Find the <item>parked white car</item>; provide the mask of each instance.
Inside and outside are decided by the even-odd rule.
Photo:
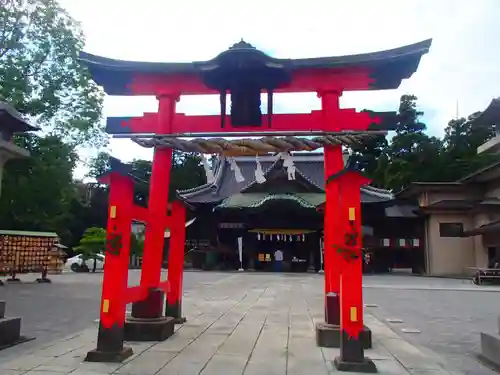
[[[94,261],[93,259],[88,259],[84,262],[81,254],[67,259],[65,264],[66,268],[67,268],[74,272],[87,272],[93,269]],[[105,256],[101,254],[97,254],[96,261],[96,270],[101,270],[104,268],[104,264]]]

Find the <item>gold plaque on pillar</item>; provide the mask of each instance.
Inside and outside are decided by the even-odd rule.
[[[349,219],[350,221],[354,221],[355,219],[356,214],[355,213],[355,209],[354,207],[350,207],[349,210]]]
[[[356,322],[358,321],[357,314],[357,307],[350,307],[350,321],[352,322]]]
[[[109,308],[110,302],[108,299],[104,299],[103,304],[103,305],[102,309],[103,313],[107,313],[109,312]]]
[[[117,210],[116,206],[111,206],[110,209],[110,218],[112,219],[116,218],[116,210]]]

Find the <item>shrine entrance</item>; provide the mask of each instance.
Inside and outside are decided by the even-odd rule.
[[[335,366],[341,371],[376,372],[375,363],[364,356],[364,349],[371,346],[371,334],[363,322],[360,187],[371,182],[359,172],[344,164],[343,150],[387,134],[388,130],[395,130],[398,123],[396,113],[363,111],[339,108],[339,99],[344,91],[387,89],[396,88],[416,70],[422,55],[428,52],[431,40],[379,53],[315,59],[275,59],[242,41],[211,60],[201,62],[156,64],[120,61],[85,54],[80,55],[95,80],[110,95],[154,95],[159,101],[158,112],[130,118],[108,118],[107,131],[118,138],[128,138],[142,146],[154,149],[148,208],[136,207],[133,202],[134,177],[130,167],[114,159],[110,171],[100,179],[109,185],[108,237],[97,348],[87,354],[86,361],[121,361],[132,354],[132,350],[124,346],[124,341],[163,341],[174,333],[174,324],[185,323],[182,313],[182,283],[184,255],[186,206],[180,201],[168,196],[172,150],[224,155],[230,164],[236,183],[242,183],[242,174],[234,157],[244,155],[257,158],[261,155],[279,155],[290,179],[296,179],[293,156],[295,151],[312,151],[324,147],[324,159],[326,199],[324,221],[324,259],[325,323],[316,327],[318,346],[340,346],[340,356],[335,359]],[[316,92],[321,100],[321,110],[306,114],[273,114],[273,93]],[[146,223],[145,244],[140,285],[128,288],[127,280],[131,222],[135,218]],[[176,104],[182,95],[202,95],[215,93],[220,95],[220,116],[188,116],[175,112]],[[160,280],[165,228],[170,228],[171,235],[168,266],[168,280]],[[265,182],[265,174],[256,162],[255,184]],[[268,93],[267,114],[261,114],[261,93]],[[207,160],[203,158],[208,181],[214,178]],[[231,113],[226,115],[227,94],[231,100]],[[132,313],[127,318],[125,306],[132,303]],[[220,137],[246,137],[242,139],[225,139]]]

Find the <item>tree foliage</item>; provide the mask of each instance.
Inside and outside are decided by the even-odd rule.
[[[413,95],[402,95],[398,113],[399,122],[397,132],[386,146],[379,144],[375,150],[369,149],[358,158],[362,159],[365,166],[370,166],[365,170],[377,186],[393,190],[397,192],[415,181],[435,182],[454,181],[498,159],[498,156],[477,154],[477,148],[493,136],[494,132],[493,127],[477,126],[474,121],[480,113],[474,113],[466,119],[462,118],[450,121],[445,129],[445,137],[441,139],[425,134],[426,126],[421,120],[423,113],[417,107],[417,97]]]
[[[91,227],[86,230],[80,240],[78,246],[74,250],[82,255],[83,260],[93,259],[93,272],[97,271],[96,270],[96,259],[99,254],[104,254],[106,243],[107,233],[105,229],[96,227]]]
[[[18,140],[18,144],[32,153],[29,158],[13,159],[6,163],[3,173],[2,192],[0,198],[0,220],[2,228],[16,230],[49,231],[57,232],[61,237],[66,238],[71,236],[66,225],[73,220],[70,210],[73,200],[77,197],[72,175],[77,159],[73,147],[63,142],[61,138],[53,135],[44,137],[33,135],[28,135]]]
[[[103,95],[96,85],[92,82],[88,73],[78,61],[78,54],[84,44],[84,38],[80,27],[59,4],[56,0],[3,0],[0,7],[0,99],[10,102],[18,111],[29,116],[47,132],[60,136],[74,144],[101,145],[106,142],[102,127],[101,119]]]
[[[176,191],[192,188],[200,185],[206,182],[205,173],[201,161],[201,157],[194,153],[184,153],[175,150],[173,153],[171,170],[169,195],[172,200],[176,195]],[[147,160],[136,159],[131,162],[133,175],[145,183],[142,184],[138,183],[135,189],[135,199],[138,204],[146,205],[149,194],[149,184],[152,172],[152,162]],[[101,152],[96,157],[91,160],[87,177],[95,179],[109,170],[109,161],[110,155],[105,152]]]

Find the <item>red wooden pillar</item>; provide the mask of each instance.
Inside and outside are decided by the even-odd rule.
[[[340,214],[342,222],[343,236],[344,240],[336,249],[337,253],[344,259],[342,272],[340,280],[340,308],[341,330],[340,356],[335,359],[335,366],[340,370],[359,372],[376,372],[376,367],[372,361],[364,357],[364,348],[360,336],[364,326],[363,321],[362,274],[362,227],[360,193],[360,187],[367,184],[371,181],[355,171],[345,171],[338,179],[340,186],[341,207]]]
[[[163,305],[164,295],[162,291],[156,289],[160,283],[164,246],[164,234],[167,223],[167,217],[172,157],[172,149],[165,149],[155,148],[153,157],[148,206],[148,220],[146,224],[144,250],[140,286],[149,289],[148,296],[145,300],[133,304],[132,313],[133,318],[160,318],[163,314]],[[159,103],[157,134],[168,134],[171,127],[172,120],[175,113],[175,106],[178,96],[172,95],[163,95],[158,97]]]
[[[342,149],[340,145],[326,146],[324,149],[324,169],[326,197],[324,216],[324,259],[325,293],[325,322],[329,324],[340,325],[340,315],[338,307],[338,301],[340,289],[340,276],[342,264],[339,260],[333,248],[341,240],[342,232],[340,229],[339,211],[340,207],[339,194],[339,185],[337,180],[332,180],[327,184],[329,177],[340,173],[344,168]],[[339,101],[340,93],[336,91],[321,93],[322,108],[325,122],[330,123],[335,122],[335,117],[338,113],[339,109]]]
[[[126,294],[128,278],[128,271],[130,248],[131,227],[133,215],[133,182],[131,178],[112,171],[103,178],[109,185],[109,201],[107,233],[106,256],[104,270],[97,348],[88,353],[85,360],[93,362],[120,362],[132,354],[132,349],[123,347],[124,335],[124,325],[126,309]]]
[[[169,224],[170,224],[170,242],[168,262],[168,272],[169,290],[167,297],[166,316],[174,317],[177,323],[184,323],[185,319],[182,315],[182,305],[184,260],[186,224],[186,210],[184,205],[178,201],[173,201],[172,207]]]

